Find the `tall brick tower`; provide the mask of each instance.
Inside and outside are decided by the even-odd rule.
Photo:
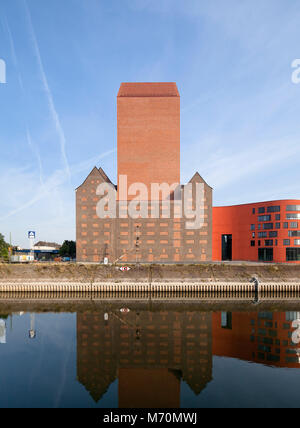
[[[144,183],[147,187],[150,200],[151,183],[166,183],[170,185],[180,182],[180,98],[176,83],[121,83],[117,99],[117,121],[118,143],[118,185],[120,175],[127,175],[128,187],[133,183]]]

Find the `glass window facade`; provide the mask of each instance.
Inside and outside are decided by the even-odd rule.
[[[258,213],[260,214],[265,213],[265,207],[262,207],[258,208]]]
[[[267,212],[269,213],[280,212],[280,206],[271,206],[267,207]]]
[[[264,223],[263,225],[263,229],[265,230],[269,230],[274,228],[273,225],[273,223]]]
[[[283,241],[283,245],[286,246],[290,246],[290,239],[284,239]]]
[[[288,231],[288,236],[291,237],[300,237],[300,231]]]
[[[287,206],[286,207],[286,211],[300,211],[300,205],[289,205]]]
[[[286,260],[289,261],[300,261],[300,248],[287,248],[286,251]]]
[[[270,233],[269,231],[269,236],[270,238],[274,238],[278,237],[278,232],[276,231],[271,231]]]
[[[258,235],[259,238],[267,238],[267,232],[259,232]]]
[[[289,220],[300,220],[300,213],[287,213],[286,215],[286,219]]]
[[[258,257],[259,261],[273,261],[273,248],[259,248],[258,251]]]
[[[259,216],[258,219],[259,222],[266,222],[271,221],[271,215],[261,215],[263,216]]]
[[[273,240],[265,240],[265,246],[273,246]]]

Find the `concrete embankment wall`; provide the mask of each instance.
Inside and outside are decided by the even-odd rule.
[[[82,264],[40,264],[16,265],[0,265],[0,292],[54,292],[81,293],[85,292],[134,293],[201,293],[214,292],[219,293],[244,292],[252,293],[255,289],[255,284],[250,282],[251,278],[256,277],[260,280],[260,292],[277,292],[281,293],[290,292],[296,293],[300,291],[300,266],[296,265],[236,264],[220,264],[208,263],[197,265],[131,265],[129,271],[125,272],[121,271],[119,266],[110,266]]]
[[[101,293],[105,292],[116,293],[180,293],[184,292],[189,293],[202,293],[213,292],[220,293],[243,292],[255,292],[256,288],[254,284],[247,282],[201,283],[190,283],[186,282],[178,283],[169,282],[153,283],[124,283],[104,282],[91,284],[87,283],[57,282],[30,282],[26,283],[22,282],[13,282],[7,281],[5,282],[0,282],[0,292],[47,292],[51,293],[55,292],[80,293],[88,292]],[[259,283],[259,291],[264,292],[300,292],[300,280],[299,283]]]

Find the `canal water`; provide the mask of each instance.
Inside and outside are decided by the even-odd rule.
[[[300,350],[298,335],[300,323],[300,309],[289,304],[289,308],[271,305],[246,306],[227,303],[225,307],[188,305],[184,302],[175,304],[137,305],[132,302],[83,306],[76,302],[72,307],[43,306],[40,310],[36,304],[33,310],[19,302],[17,307],[1,305],[0,325],[0,408],[12,407],[125,408],[142,408],[265,407],[299,407],[300,361]]]

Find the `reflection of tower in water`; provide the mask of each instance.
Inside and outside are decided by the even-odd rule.
[[[211,314],[198,312],[171,312],[131,311],[125,314],[115,311],[109,313],[108,320],[104,318],[104,312],[77,314],[77,369],[78,379],[90,393],[95,401],[99,400],[114,380],[119,378],[119,407],[180,407],[180,386],[181,380],[185,381],[197,395],[201,392],[212,377]]]

